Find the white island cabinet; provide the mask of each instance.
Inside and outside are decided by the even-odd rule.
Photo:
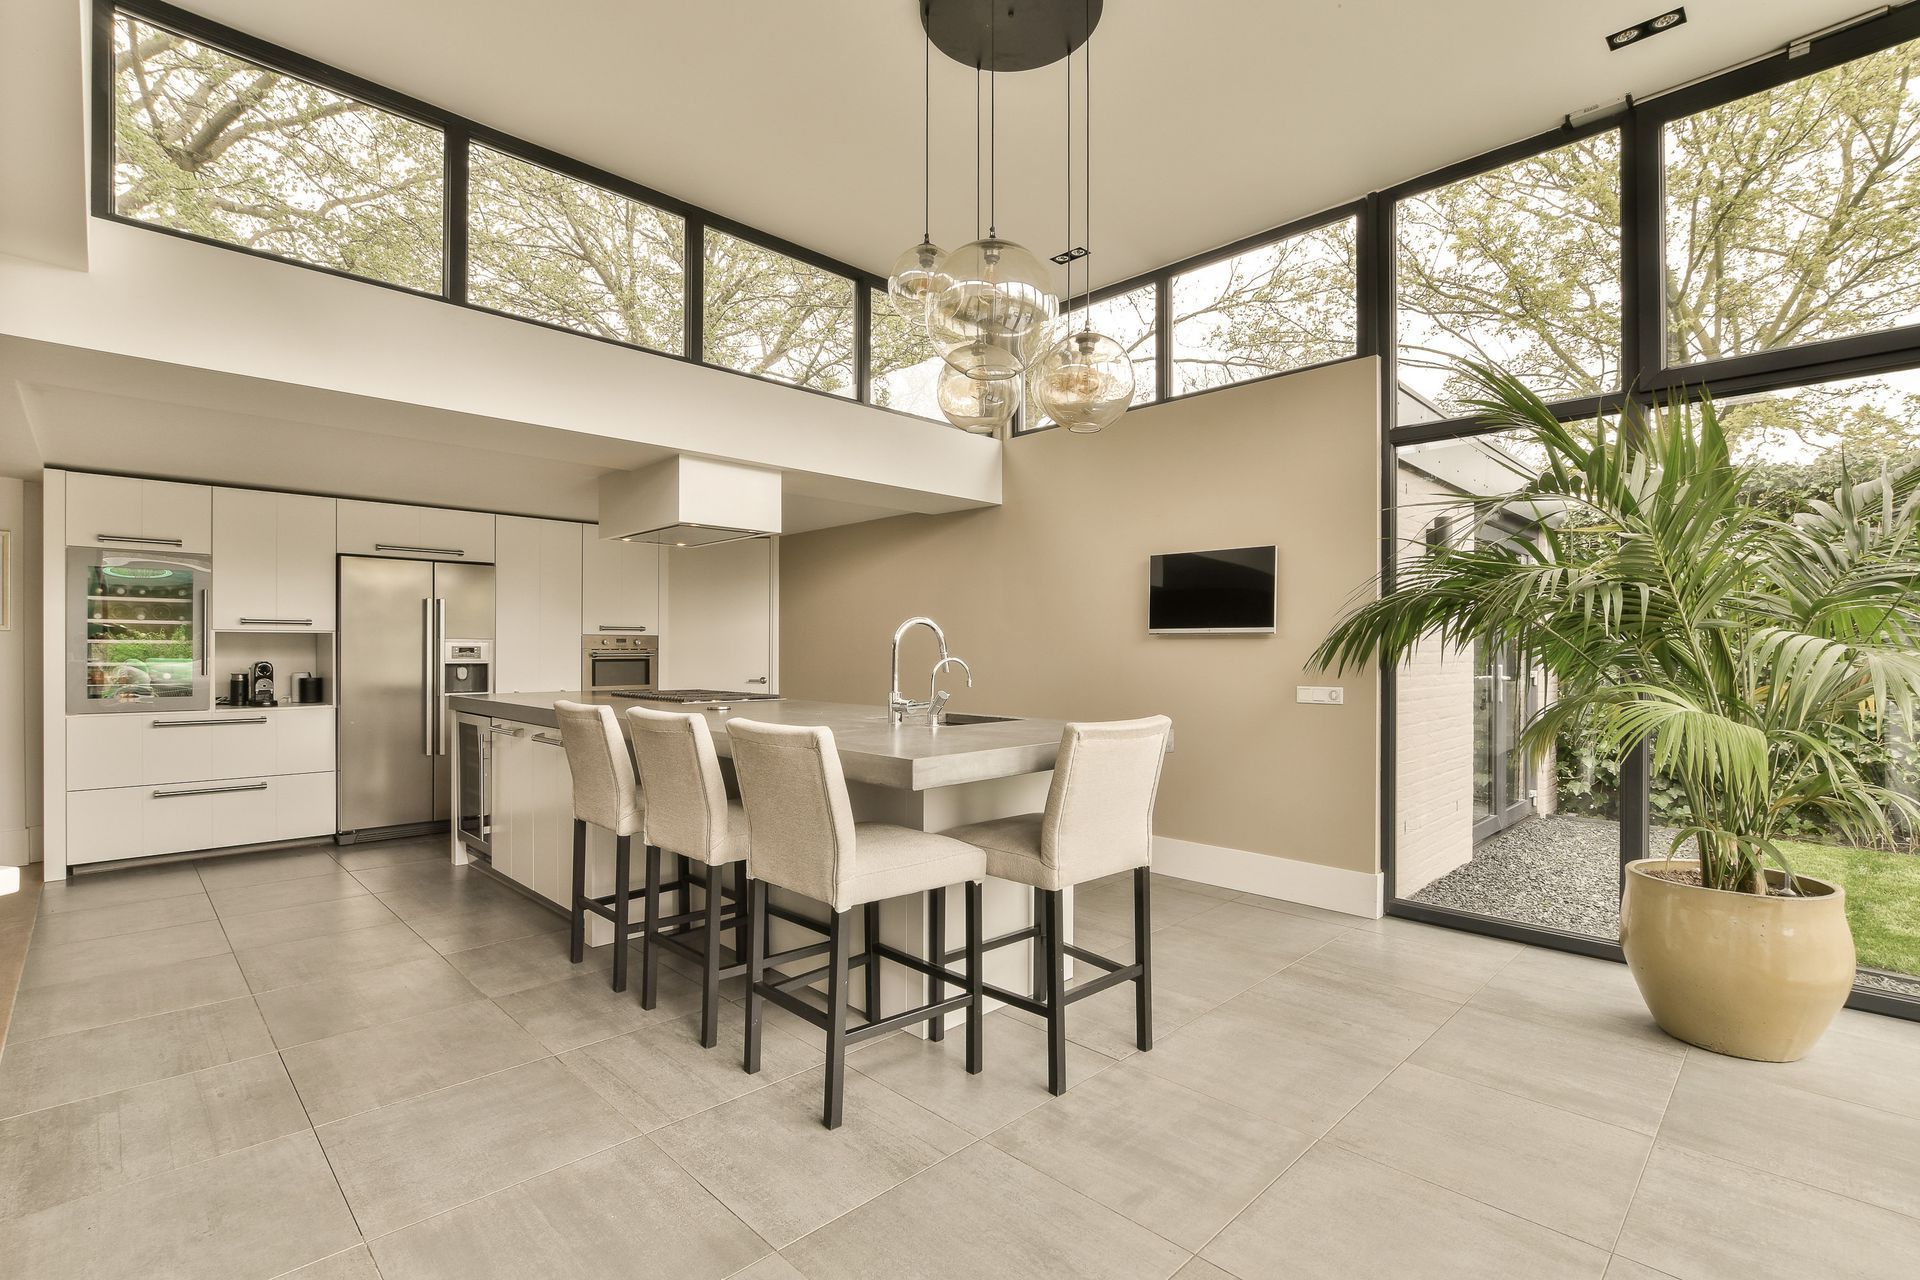
[[[330,498],[218,487],[213,494],[213,545],[216,571],[212,581],[210,625],[217,630],[292,631],[333,631],[335,624],[336,502]]]

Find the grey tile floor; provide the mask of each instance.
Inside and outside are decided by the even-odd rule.
[[[1155,888],[1159,1046],[1136,1053],[1124,989],[1074,1006],[1067,1096],[1045,1095],[1043,1035],[1026,1016],[992,1015],[985,1076],[964,1074],[960,1036],[938,1046],[901,1034],[856,1049],[842,1131],[818,1126],[819,1038],[796,1020],[771,1017],[761,1076],[738,1071],[739,1010],[729,1006],[718,1050],[694,1043],[694,985],[668,972],[655,1011],[607,988],[605,952],[571,967],[561,920],[479,873],[451,868],[438,841],[250,856],[106,874],[44,886],[31,930],[0,1077],[0,1270],[30,1277],[253,1277],[804,1276],[1371,1277],[1909,1277],[1920,1242],[1920,1026],[1849,1011],[1805,1062],[1766,1067],[1690,1051],[1652,1028],[1624,968],[1395,920],[1366,921],[1160,877]],[[1125,948],[1131,926],[1125,883],[1082,891],[1075,926],[1089,945]]]

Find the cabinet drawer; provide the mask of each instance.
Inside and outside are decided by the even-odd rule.
[[[332,833],[334,829],[334,773],[245,778],[177,785],[127,787],[69,793],[67,798],[69,862],[86,863],[290,840]]]
[[[69,791],[208,781],[268,775],[331,772],[334,766],[334,721],[331,707],[247,711],[241,710],[154,716],[71,716],[67,723],[67,785]]]

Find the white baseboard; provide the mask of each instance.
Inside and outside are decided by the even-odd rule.
[[[1154,869],[1171,876],[1369,918],[1382,916],[1384,876],[1379,873],[1367,873],[1244,850],[1155,836]]]

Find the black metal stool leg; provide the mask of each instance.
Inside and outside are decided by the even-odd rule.
[[[623,993],[627,988],[627,954],[630,880],[631,872],[631,837],[622,835],[616,838],[616,861],[613,910],[613,957],[612,990]]]
[[[1037,1001],[1045,1000],[1047,988],[1047,957],[1045,927],[1046,918],[1045,903],[1046,891],[1036,887],[1033,891],[1033,925],[1036,932],[1031,945],[1032,998]]]
[[[849,998],[850,930],[849,911],[836,911],[831,916],[827,1008],[828,1013],[824,1108],[823,1115],[825,1127],[836,1130],[843,1120],[846,1038]]]
[[[1153,1046],[1151,965],[1150,960],[1151,920],[1151,888],[1150,867],[1142,866],[1134,871],[1134,903],[1135,959],[1141,971],[1134,981],[1135,989],[1137,1046],[1142,1051],[1149,1051]]]
[[[1065,1028],[1066,1001],[1063,893],[1059,889],[1046,892],[1047,962],[1046,1026],[1048,1049],[1048,1090],[1057,1097],[1066,1091],[1066,1051]]]
[[[881,990],[881,972],[878,952],[880,925],[880,902],[865,903],[863,914],[863,927],[865,938],[866,962],[864,966],[864,1011],[867,1022],[877,1021],[880,1016]]]
[[[767,947],[766,887],[762,881],[748,879],[747,986],[745,1008],[745,1036],[742,1066],[747,1073],[759,1073],[761,1066],[761,1037],[763,1013],[763,998],[759,990],[765,972],[764,959]]]
[[[969,1073],[980,1074],[984,1065],[984,947],[982,916],[983,884],[978,881],[970,881],[965,885],[966,953],[969,1000],[966,1019],[966,1068]]]
[[[717,1044],[720,995],[722,912],[724,896],[721,890],[724,868],[709,866],[705,902],[705,917],[701,1041],[702,1047],[711,1048]]]
[[[651,1009],[656,1005],[658,972],[659,966],[654,944],[659,927],[660,907],[660,895],[661,851],[658,846],[648,845],[646,849],[646,884],[643,908],[641,1002],[642,1008]]]
[[[572,894],[570,917],[570,961],[575,964],[581,964],[584,958],[585,932],[585,905],[586,887],[585,880],[587,831],[585,821],[577,818],[573,822]]]
[[[731,930],[733,938],[734,964],[744,963],[746,956],[747,919],[749,900],[745,861],[733,863],[733,892],[735,911]]]
[[[944,886],[927,891],[928,933],[927,959],[937,967],[945,964],[946,891]],[[936,1003],[946,996],[946,984],[942,979],[929,975],[926,982],[928,1003]],[[928,1022],[927,1039],[936,1042],[944,1040],[946,1031],[945,1020],[944,1016]]]

